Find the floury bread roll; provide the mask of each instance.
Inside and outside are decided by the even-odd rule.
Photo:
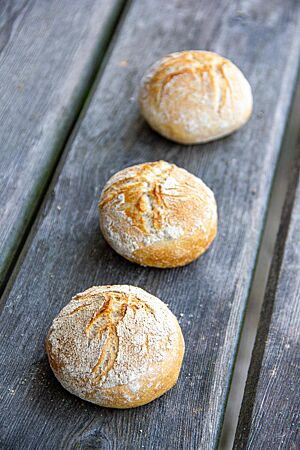
[[[163,268],[170,268],[184,265],[189,263],[201,255],[209,246],[215,237],[217,229],[217,209],[214,194],[200,179],[183,169],[164,161],[158,161],[129,167],[115,174],[107,183],[104,188],[99,202],[100,216],[100,227],[105,238],[114,250],[129,260],[142,265]]]
[[[193,144],[207,142],[227,135],[238,129],[246,123],[251,115],[253,101],[250,85],[240,70],[230,61],[215,53],[203,51],[184,51],[177,53],[170,54],[151,67],[142,80],[139,98],[140,108],[144,117],[151,127],[164,136],[174,141],[185,144]]]
[[[67,390],[83,399],[102,406],[116,408],[131,408],[146,404],[160,396],[173,387],[177,380],[181,367],[184,351],[184,341],[180,327],[176,318],[162,301],[139,288],[125,285],[93,287],[75,296],[53,321],[46,340],[46,348],[51,367],[56,377]]]

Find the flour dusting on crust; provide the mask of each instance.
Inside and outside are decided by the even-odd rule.
[[[216,226],[217,216],[216,203],[212,191],[199,179],[185,170],[164,161],[146,163],[124,169],[113,176],[104,187],[99,204],[100,214],[100,224],[104,236],[111,246],[120,254],[128,259],[134,260],[136,253],[153,245],[171,241],[175,243],[181,239],[200,232],[204,243],[209,241],[212,228]]]
[[[76,295],[54,320],[47,337],[47,347],[50,363],[58,379],[68,390],[82,398],[102,404],[114,400],[114,388],[123,388],[121,396],[124,401],[138,401],[145,387],[159,386],[163,364],[169,361],[170,368],[178,356],[178,344],[182,338],[177,320],[164,303],[141,289],[131,286],[98,286]]]
[[[139,100],[142,113],[152,128],[166,137],[175,141],[188,144],[204,142],[221,137],[232,132],[242,126],[251,116],[253,99],[250,85],[240,70],[229,60],[213,52],[191,50],[170,54],[153,65],[147,72],[141,82]]]

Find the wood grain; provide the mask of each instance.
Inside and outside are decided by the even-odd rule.
[[[50,2],[45,0],[7,0],[0,3],[0,191],[0,286],[4,278],[26,232],[28,225],[43,194],[69,132],[90,86],[91,78],[99,66],[110,31],[122,4],[122,0],[72,0],[71,5],[69,0],[54,0]]]
[[[273,260],[255,344],[238,425],[235,444],[236,449],[257,449],[261,448],[280,449],[299,449],[299,439],[300,415],[299,411],[300,397],[299,387],[300,373],[300,247],[300,180],[299,176],[300,162],[300,151],[293,172],[290,188],[287,194],[285,206],[277,239],[276,250]]]
[[[300,44],[298,37],[300,6],[297,0],[262,2],[253,0],[237,1],[186,0],[169,2],[137,0],[132,5],[116,39],[108,62],[77,132],[69,142],[65,164],[61,165],[15,274],[15,281],[4,294],[0,328],[2,346],[1,363],[2,394],[1,402],[6,412],[1,418],[0,443],[4,448],[123,449],[212,449],[217,445],[238,339],[265,216],[269,193],[295,82]],[[181,321],[186,343],[186,352],[183,369],[177,386],[159,400],[140,408],[124,411],[102,409],[82,401],[67,393],[53,377],[45,356],[44,339],[52,319],[74,294],[92,285],[114,283],[138,285],[164,300]],[[101,190],[110,175],[125,166],[157,159],[163,159],[176,163],[201,177],[215,192],[219,210],[219,230],[217,238],[209,251],[195,263],[179,269],[165,270],[145,268],[127,262],[110,249],[99,233],[97,205]],[[189,48],[214,50],[230,58],[242,68],[253,87],[255,108],[251,122],[239,132],[225,139],[202,146],[184,147],[165,140],[150,130],[139,115],[136,100],[138,83],[145,69],[159,57],[169,52]]]

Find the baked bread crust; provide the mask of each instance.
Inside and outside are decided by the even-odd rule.
[[[185,170],[164,161],[158,161],[138,165],[127,168],[115,174],[107,183],[103,189],[99,204],[100,218],[100,227],[105,238],[114,250],[129,260],[142,265],[163,268],[168,268],[186,265],[198,257],[209,247],[217,232],[217,207],[213,193],[200,179]]]
[[[51,367],[57,379],[68,391],[83,399],[102,406],[114,408],[133,408],[148,403],[165,393],[176,383],[181,367],[184,351],[184,341],[180,327],[176,318],[162,301],[140,288],[124,285],[96,286],[76,295],[61,311],[53,321],[46,339],[46,349]]]
[[[146,73],[142,80],[139,97],[139,103],[142,114],[151,127],[164,136],[174,141],[184,144],[204,143],[227,135],[238,129],[247,122],[252,112],[253,102],[250,85],[240,70],[229,60],[213,52],[201,51],[185,51],[170,54],[153,65]]]

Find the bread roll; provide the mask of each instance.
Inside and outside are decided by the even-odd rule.
[[[93,287],[75,296],[61,311],[53,322],[46,339],[46,349],[51,367],[58,380],[69,392],[98,405],[113,408],[131,408],[146,404],[160,396],[173,387],[177,380],[181,367],[184,351],[184,342],[181,330],[176,318],[162,301],[137,287],[116,285]]]
[[[250,85],[240,70],[230,61],[215,53],[203,51],[184,51],[171,54],[159,61],[149,69],[142,80],[139,98],[140,108],[144,117],[151,127],[164,136],[174,141],[185,144],[193,144],[207,142],[227,135],[238,129],[247,122],[251,114],[253,101]]]
[[[127,168],[117,173],[108,181],[103,190],[99,204],[100,212],[100,224],[103,235],[114,250],[129,260],[142,265],[163,268],[168,268],[186,265],[201,255],[208,247],[214,239],[217,229],[217,208],[213,193],[200,179],[183,169],[164,161],[145,163]]]

